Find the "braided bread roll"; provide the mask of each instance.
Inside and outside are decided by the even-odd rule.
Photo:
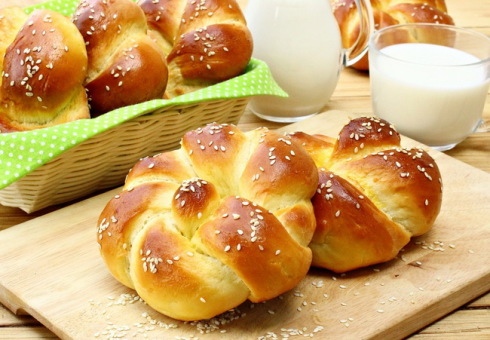
[[[128,175],[122,192],[111,200],[100,215],[97,231],[101,254],[112,275],[123,284],[134,289],[154,309],[175,319],[194,320],[209,318],[235,307],[248,299],[255,302],[271,299],[293,288],[304,278],[311,264],[311,250],[307,247],[316,228],[311,200],[318,183],[318,171],[312,159],[304,150],[289,139],[263,128],[244,133],[234,126],[212,124],[187,133],[183,138],[180,149],[143,159],[135,165]]]
[[[316,193],[312,200],[317,221],[317,227],[310,246],[313,253],[313,265],[337,272],[343,272],[388,261],[394,258],[409,241],[411,237],[422,235],[430,230],[440,210],[442,195],[442,184],[440,172],[433,158],[423,150],[417,148],[413,149],[400,148],[400,135],[384,120],[363,117],[350,121],[341,131],[337,140],[323,136],[312,136],[299,132],[291,135],[293,140],[302,144],[312,157],[319,168],[319,185]]]
[[[91,111],[94,116],[122,107],[162,97],[167,84],[168,71],[164,53],[160,48],[147,34],[148,28],[146,18],[141,8],[130,0],[82,0],[78,6],[73,16],[73,20],[85,40],[88,56],[88,73],[85,86],[88,92]]]
[[[5,41],[10,43],[6,49],[3,58],[3,72],[0,93],[0,132],[32,130],[59,124],[79,119],[90,118],[85,90],[83,84],[87,69],[87,55],[83,38],[71,21],[59,13],[49,10],[36,10],[26,19],[12,41],[7,37]],[[1,35],[7,35],[11,37],[18,24],[8,24],[8,31],[3,31]],[[18,18],[23,20],[23,16],[14,10],[10,19]]]
[[[375,29],[380,29],[389,26],[406,23],[432,23],[454,25],[453,19],[447,12],[447,7],[444,0],[371,0],[375,25]],[[347,48],[353,46],[360,33],[359,18],[354,0],[332,0],[332,9],[335,17],[339,25],[343,46]],[[368,57],[367,53],[360,61],[353,65],[354,68],[361,70],[369,70]]]
[[[248,64],[252,55],[253,45],[251,34],[246,25],[246,21],[242,12],[235,0],[140,0],[138,3],[146,14],[152,36],[166,52],[169,69],[169,81],[166,92],[165,97],[170,98],[202,88],[234,77],[242,73]]]

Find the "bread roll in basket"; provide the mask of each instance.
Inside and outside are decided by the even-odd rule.
[[[89,119],[90,115],[84,84],[87,68],[87,54],[83,38],[75,26],[71,23],[70,19],[54,11],[44,9],[35,11],[29,16],[15,16],[22,23],[10,26],[12,30],[6,31],[0,36],[8,46],[0,53],[5,52],[0,58],[3,63],[0,67],[2,79],[0,83],[0,133],[38,129],[60,124],[80,119]],[[7,21],[3,15],[16,11],[8,8],[0,11],[1,22]]]
[[[233,0],[214,0],[198,1],[176,0],[156,0],[135,2],[131,0],[80,0],[73,14],[69,17],[49,9],[35,10],[29,16],[23,15],[21,8],[0,10],[0,28],[4,29],[0,36],[0,68],[2,80],[0,84],[0,132],[11,132],[38,129],[82,119],[89,119],[119,108],[163,98],[169,99],[231,79],[244,73],[251,60],[253,45],[252,38],[239,5]]]

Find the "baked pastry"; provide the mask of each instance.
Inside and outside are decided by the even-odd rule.
[[[180,149],[146,158],[137,163],[129,173],[122,191],[109,201],[98,220],[97,233],[101,255],[113,276],[123,284],[133,289],[154,309],[173,318],[183,320],[196,320],[210,318],[237,306],[248,299],[255,302],[271,299],[293,288],[304,278],[311,264],[311,251],[308,246],[315,228],[315,221],[311,200],[318,183],[318,170],[307,152],[288,138],[263,128],[244,133],[232,125],[212,124],[186,133],[182,140]]]
[[[400,136],[388,122],[380,119],[363,117],[351,120],[340,132],[338,139],[318,135],[313,136],[300,132],[291,135],[294,142],[301,143],[313,158],[319,169],[319,185],[316,193],[312,200],[317,222],[317,227],[310,246],[313,253],[313,266],[325,268],[338,273],[388,261],[394,258],[413,236],[419,236],[430,230],[440,210],[442,195],[442,184],[440,172],[433,158],[423,150],[418,148],[409,149],[400,147]]]
[[[83,36],[88,54],[88,72],[85,84],[88,93],[90,107],[93,117],[114,109],[162,97],[167,84],[168,72],[164,53],[154,41],[147,35],[148,27],[145,15],[140,7],[130,0],[81,0],[73,16],[73,21]]]
[[[369,0],[372,6],[375,26],[375,29],[379,29],[389,26],[406,23],[432,23],[454,25],[453,19],[447,12],[447,7],[444,0]],[[347,48],[353,46],[359,35],[360,29],[357,8],[354,0],[332,0],[332,9],[335,17],[339,25],[343,46]],[[367,54],[352,66],[360,70],[369,70],[368,54]],[[361,37],[362,40],[368,37]]]
[[[248,64],[252,55],[253,45],[252,37],[242,12],[235,0],[140,0],[138,3],[146,14],[152,36],[166,52],[169,70],[169,80],[165,97],[170,98],[200,89],[207,86],[235,77],[243,72]]]
[[[17,34],[26,20],[28,16],[23,10],[22,8],[14,6],[0,8],[0,74],[2,74],[3,68],[3,63],[5,54],[8,47],[14,40]],[[3,75],[0,79],[0,84],[2,83]]]
[[[58,13],[50,10],[36,10],[24,21],[22,26],[6,49],[3,61],[3,71],[0,92],[0,131],[5,132],[31,130],[59,124],[79,119],[90,118],[87,102],[87,98],[83,84],[87,69],[87,56],[84,41],[77,29],[69,19]],[[20,19],[24,16],[16,14]]]

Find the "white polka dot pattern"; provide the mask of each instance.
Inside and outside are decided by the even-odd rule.
[[[264,62],[255,59],[250,62],[245,73],[240,76],[204,89],[168,100],[154,100],[118,109],[105,114],[93,119],[76,121],[44,129],[22,132],[0,134],[0,190],[19,179],[71,148],[96,135],[141,115],[165,108],[177,104],[190,104],[210,100],[238,98],[259,95],[275,95],[284,96],[285,94],[274,81],[267,66]],[[78,4],[78,0],[57,0],[26,8],[26,13],[38,8],[46,8],[55,10],[65,15],[70,15]]]

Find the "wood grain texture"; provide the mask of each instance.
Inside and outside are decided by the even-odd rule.
[[[488,226],[490,191],[490,175],[438,152],[430,151],[440,167],[445,188],[441,212],[432,231],[414,240],[392,262],[338,276],[325,270],[312,269],[305,280],[293,291],[266,303],[254,305],[246,303],[238,307],[236,313],[227,313],[206,323],[185,323],[175,321],[158,314],[142,302],[130,304],[124,298],[134,294],[111,277],[100,259],[95,240],[96,221],[104,205],[118,190],[111,191],[64,208],[3,231],[0,235],[2,265],[0,269],[0,301],[13,311],[24,311],[32,315],[60,337],[68,339],[87,339],[105,331],[111,331],[129,337],[139,329],[133,325],[147,315],[162,326],[146,332],[149,337],[166,338],[197,336],[201,339],[249,339],[265,336],[270,332],[280,334],[282,329],[303,329],[321,338],[327,334],[336,339],[397,339],[407,336],[486,292],[490,283],[490,254],[486,248],[490,241],[490,230]],[[335,136],[345,122],[355,115],[333,110],[286,128],[290,131],[298,130]],[[208,334],[201,334],[198,327],[211,327],[220,318],[229,322]],[[412,141],[405,139],[403,145],[413,145]]]

